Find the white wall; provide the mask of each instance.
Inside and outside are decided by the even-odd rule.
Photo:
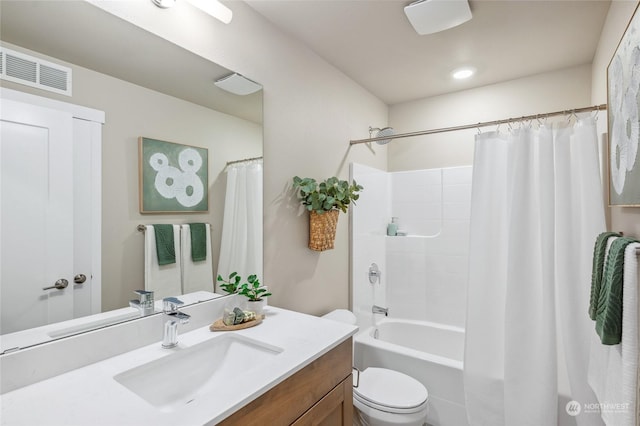
[[[472,89],[390,106],[389,123],[399,133],[442,128],[537,114],[581,107],[590,106],[591,74],[591,65],[584,65]],[[407,170],[468,165],[472,164],[474,136],[478,131],[474,129],[397,140],[389,145],[389,171]],[[496,130],[488,126],[481,131]]]
[[[274,292],[269,303],[307,313],[321,314],[338,307],[348,308],[349,294],[349,245],[347,216],[341,214],[338,224],[335,250],[315,253],[307,248],[308,221],[305,213],[301,214],[289,188],[293,175],[323,179],[334,175],[347,179],[349,162],[354,161],[382,168],[386,168],[386,147],[370,149],[364,146],[349,147],[349,139],[368,137],[368,127],[387,125],[387,106],[301,43],[285,35],[243,2],[227,2],[234,14],[232,23],[225,25],[195,10],[186,2],[179,2],[171,10],[161,10],[148,1],[94,1],[102,8],[227,68],[232,69],[262,84],[264,88],[264,145],[265,261],[264,282]]]

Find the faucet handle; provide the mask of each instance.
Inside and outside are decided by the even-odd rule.
[[[181,306],[185,303],[175,297],[165,297],[167,298],[163,298],[163,311],[166,313],[176,312],[180,306]]]
[[[151,302],[155,301],[154,300],[154,293],[153,291],[141,290],[135,290],[134,292],[139,295],[139,299],[140,303]]]
[[[139,299],[129,300],[129,306],[139,309],[141,316],[149,315],[154,313],[154,291],[138,290],[133,291],[139,295]]]

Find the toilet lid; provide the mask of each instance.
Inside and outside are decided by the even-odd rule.
[[[359,382],[359,386],[353,388],[355,397],[364,403],[368,405],[374,404],[383,410],[387,407],[391,412],[406,411],[412,411],[423,406],[428,398],[428,391],[419,381],[405,374],[392,370],[381,368],[369,367],[360,373]]]

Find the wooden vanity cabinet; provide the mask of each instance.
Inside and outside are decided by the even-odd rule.
[[[325,426],[352,426],[353,410],[352,400],[353,396],[351,372],[352,368],[352,338],[345,341],[309,365],[219,423],[224,426],[237,425],[275,426],[286,425],[305,426],[310,425]]]

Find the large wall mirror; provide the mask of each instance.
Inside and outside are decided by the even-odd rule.
[[[133,314],[109,316],[109,313],[130,309],[129,301],[138,297],[134,292],[145,287],[144,243],[146,234],[138,230],[139,225],[203,222],[210,224],[211,245],[210,262],[214,278],[220,271],[223,275],[235,269],[232,264],[218,271],[229,169],[262,157],[262,90],[242,96],[227,92],[215,86],[214,81],[234,73],[83,1],[0,1],[0,38],[3,47],[66,66],[72,70],[72,96],[51,93],[5,80],[0,80],[2,88],[105,111],[105,122],[101,129],[101,213],[100,303],[85,323],[103,327],[118,321],[135,319]],[[138,137],[204,148],[208,149],[208,188],[209,210],[205,213],[140,214],[139,206],[138,169]],[[31,332],[36,328],[28,318],[16,318],[17,325],[2,331],[0,354],[15,347],[21,348],[90,329],[80,325],[65,333],[39,335]],[[260,255],[259,265],[247,273],[262,275],[262,234],[246,242]],[[6,301],[13,292],[6,286],[15,285],[15,279],[2,275],[0,297]],[[5,233],[0,233],[1,253],[6,253],[14,243],[5,241]],[[23,280],[17,285],[44,288],[48,283],[30,283]],[[226,294],[215,288],[212,281],[208,289],[215,297]],[[251,207],[262,217],[261,191],[260,200]],[[26,225],[2,222],[2,229]],[[30,336],[17,342],[6,337],[17,335]],[[46,292],[39,299],[55,297]],[[2,180],[3,187],[12,183]],[[183,21],[175,25],[190,25]],[[149,1],[149,8],[156,7]],[[72,321],[79,321],[74,314]]]

